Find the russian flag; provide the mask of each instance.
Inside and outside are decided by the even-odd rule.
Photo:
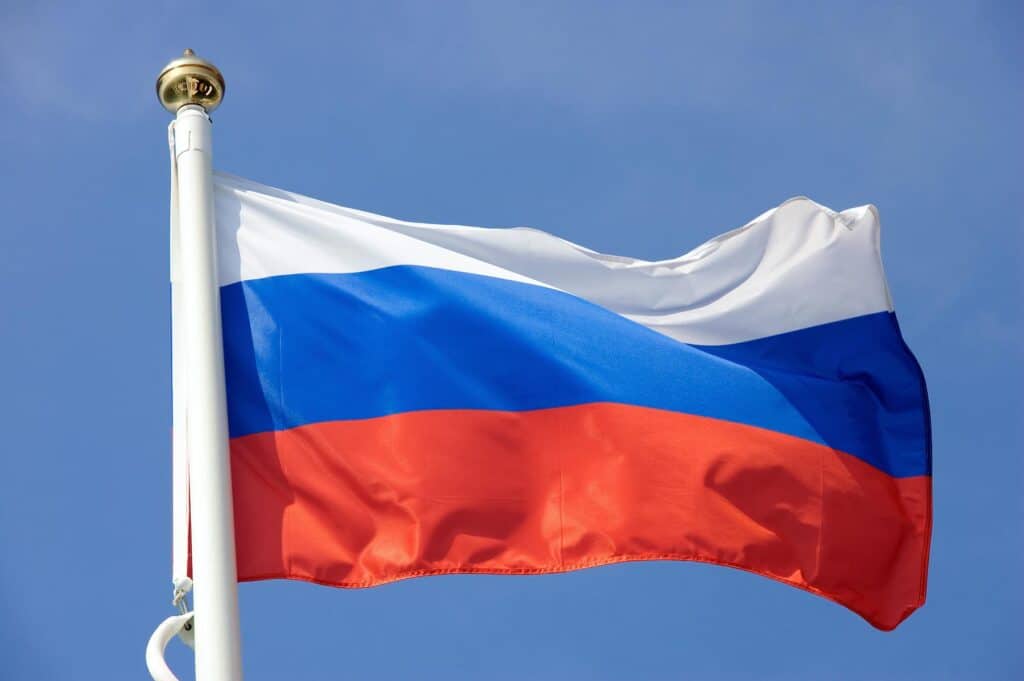
[[[901,336],[881,266],[877,213],[870,205],[837,213],[805,198],[794,199],[678,258],[653,262],[602,254],[533,229],[490,229],[410,223],[336,206],[230,176],[216,175],[215,201],[239,580],[289,578],[342,587],[366,587],[409,577],[453,573],[526,574],[558,572],[623,561],[663,559],[707,562],[751,571],[837,601],[884,630],[893,628],[924,602],[931,517],[930,438],[926,389],[921,371]]]

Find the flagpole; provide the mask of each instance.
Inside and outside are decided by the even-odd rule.
[[[157,94],[164,107],[176,116],[173,126],[174,161],[177,169],[178,269],[181,303],[172,322],[183,346],[187,424],[175,423],[175,428],[186,427],[191,528],[193,599],[195,618],[195,668],[197,681],[239,681],[242,677],[234,534],[219,290],[217,278],[212,179],[212,132],[209,114],[223,99],[224,80],[215,66],[186,50],[184,56],[167,64],[157,79]]]

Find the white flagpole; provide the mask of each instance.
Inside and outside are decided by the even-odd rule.
[[[161,103],[176,116],[173,128],[175,161],[177,170],[178,268],[175,296],[181,295],[173,323],[183,350],[191,528],[196,681],[241,681],[242,675],[237,594],[237,582],[219,291],[217,279],[212,177],[212,132],[209,114],[223,98],[224,82],[219,70],[187,49],[184,56],[167,64],[157,80],[157,90]]]

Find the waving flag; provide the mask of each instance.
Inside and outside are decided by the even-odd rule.
[[[678,258],[652,262],[601,254],[534,229],[490,229],[405,223],[221,175],[214,182],[239,580],[291,578],[344,587],[365,587],[414,576],[454,573],[532,574],[564,571],[622,561],[660,559],[700,561],[748,570],[838,601],[880,628],[891,629],[924,602],[931,513],[930,438],[924,377],[900,335],[880,261],[878,219],[872,206],[835,212],[806,199],[792,200]]]

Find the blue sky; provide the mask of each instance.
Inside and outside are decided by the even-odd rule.
[[[419,221],[542,228],[599,250],[649,258],[675,256],[797,194],[839,209],[871,202],[882,211],[884,259],[902,328],[929,381],[934,423],[935,519],[928,604],[893,633],[880,633],[837,605],[756,576],[696,564],[629,564],[545,577],[438,577],[354,592],[281,581],[242,585],[243,648],[248,679],[577,679],[751,679],[1020,678],[1024,673],[1024,456],[1021,300],[1024,18],[1020,3],[422,2],[396,3],[6,3],[0,11],[0,125],[3,219],[0,223],[0,418],[4,431],[0,485],[0,656],[3,679],[142,679],[144,641],[169,608],[170,516],[169,294],[167,280],[167,116],[153,97],[153,82],[161,66],[188,45],[218,63],[228,81],[228,96],[215,118],[217,168],[338,203]],[[189,652],[174,642],[168,657],[188,679]]]

